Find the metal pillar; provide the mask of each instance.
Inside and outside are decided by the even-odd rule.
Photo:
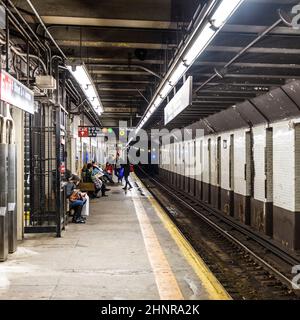
[[[61,128],[60,129],[61,117],[60,97],[59,74],[59,64],[56,60],[55,73],[57,87],[56,90],[56,119],[55,124],[56,156],[56,206],[57,220],[56,218],[57,228],[57,237],[61,237],[61,219],[62,221],[61,212],[61,205],[62,201],[61,192],[61,178],[60,167],[61,163],[60,150]]]
[[[15,144],[9,144],[8,147],[8,208],[8,247],[9,253],[15,252],[17,248],[17,216],[16,203],[17,199],[16,194],[16,177],[17,165],[16,167],[17,161],[16,162],[17,154],[17,149]]]
[[[0,173],[0,178],[1,176],[0,183],[0,261],[4,261],[7,259],[8,251],[8,229],[7,208],[7,201],[8,197],[7,186],[7,173],[8,151],[7,144],[2,140],[5,126],[4,119],[0,117]]]

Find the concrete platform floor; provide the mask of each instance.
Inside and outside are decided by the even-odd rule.
[[[158,213],[158,206],[145,190],[143,196],[135,184],[134,190],[125,193],[120,185],[111,186],[110,197],[91,200],[90,211],[90,217],[85,225],[70,223],[61,238],[56,238],[52,235],[26,235],[25,239],[19,245],[17,252],[9,256],[8,261],[0,264],[0,299],[141,299],[219,299],[228,298],[222,288],[214,279],[206,281],[192,265],[183,250],[174,239],[171,232],[167,230]]]

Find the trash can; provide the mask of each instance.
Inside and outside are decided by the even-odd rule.
[[[8,249],[9,253],[14,253],[17,249],[17,221],[16,198],[16,157],[17,153],[15,144],[9,144],[8,147],[8,203],[7,208],[8,214],[7,212],[8,218]]]

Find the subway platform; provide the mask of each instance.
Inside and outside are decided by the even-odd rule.
[[[59,300],[63,299],[122,300],[144,299],[155,300],[163,299],[168,300],[226,300],[230,297],[201,259],[181,235],[163,210],[147,191],[137,177],[133,175],[131,178],[134,188],[130,191],[125,192],[119,184],[112,186],[108,197],[90,200],[90,215],[86,224],[68,224],[67,229],[60,238],[55,238],[51,235],[28,235],[19,245],[17,252],[9,256],[8,261],[1,264],[0,281],[0,299],[50,299]]]

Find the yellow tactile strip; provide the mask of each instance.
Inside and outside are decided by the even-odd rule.
[[[132,197],[133,200],[137,217],[139,222],[148,256],[154,275],[159,294],[161,300],[183,300],[184,298],[182,294],[176,279],[166,258],[161,247],[151,223],[143,206],[139,197]]]
[[[147,192],[146,195],[148,199],[152,205],[156,213],[163,223],[165,227],[168,231],[179,248],[181,252],[189,264],[197,275],[202,284],[208,292],[210,299],[215,300],[231,300],[231,297],[212,273],[201,258],[194,249],[180,232],[176,226],[172,221],[154,198]],[[135,176],[135,178],[142,187],[146,189],[142,182]]]

